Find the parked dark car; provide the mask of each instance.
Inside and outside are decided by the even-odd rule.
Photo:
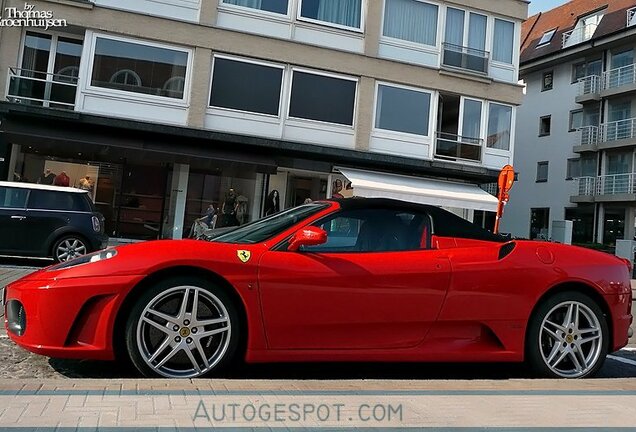
[[[24,183],[0,182],[0,254],[5,255],[40,257],[49,257],[58,262],[66,261],[106,247],[109,238],[104,234],[104,217],[96,209],[87,191],[73,188]]]

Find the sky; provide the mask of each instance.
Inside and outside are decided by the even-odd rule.
[[[532,0],[529,9],[529,17],[539,12],[547,11],[567,2],[567,0]]]

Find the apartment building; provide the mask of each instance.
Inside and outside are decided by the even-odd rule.
[[[528,16],[526,0],[425,0],[113,0],[33,0],[34,11],[42,11],[67,25],[49,29],[13,25],[0,27],[0,87],[5,93],[0,104],[0,178],[22,181],[69,184],[90,189],[97,206],[106,217],[109,235],[134,239],[179,238],[211,205],[218,213],[233,212],[232,223],[245,223],[272,211],[335,195],[396,197],[446,206],[466,217],[483,221],[496,207],[496,200],[477,186],[494,181],[500,168],[513,160],[516,108],[522,100],[522,88],[518,83],[521,22]],[[23,1],[4,0],[4,7],[26,8]],[[272,205],[274,191],[278,191],[278,205]]]
[[[513,191],[502,228],[520,237],[550,238],[552,220],[573,220],[573,242],[615,244],[616,239],[633,239],[635,234],[636,188],[634,153],[636,146],[636,77],[634,59],[636,44],[636,8],[633,1],[574,0],[550,11],[530,17],[523,25],[520,65],[520,75],[526,85],[524,100],[518,111],[517,142],[514,159],[519,181]]]

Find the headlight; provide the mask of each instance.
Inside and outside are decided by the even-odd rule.
[[[114,249],[107,249],[105,250],[89,254],[49,267],[46,271],[55,271],[68,268],[74,267],[80,265],[101,261],[113,258],[117,255],[117,251]]]

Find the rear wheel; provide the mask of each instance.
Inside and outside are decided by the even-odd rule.
[[[86,241],[78,235],[70,235],[62,238],[55,242],[52,250],[53,254],[53,258],[57,263],[68,261],[72,259],[77,258],[90,252]]]
[[[222,370],[230,362],[237,350],[239,330],[239,321],[236,307],[224,291],[202,279],[183,277],[178,277],[161,282],[145,292],[134,306],[126,326],[126,344],[129,355],[133,363],[140,372],[146,376],[159,376],[171,378],[189,378],[198,377]]]
[[[530,320],[527,342],[527,359],[534,370],[543,376],[559,378],[583,378],[594,374],[601,368],[608,353],[609,333],[606,318],[598,304],[588,296],[573,290],[556,294],[540,305]]]

